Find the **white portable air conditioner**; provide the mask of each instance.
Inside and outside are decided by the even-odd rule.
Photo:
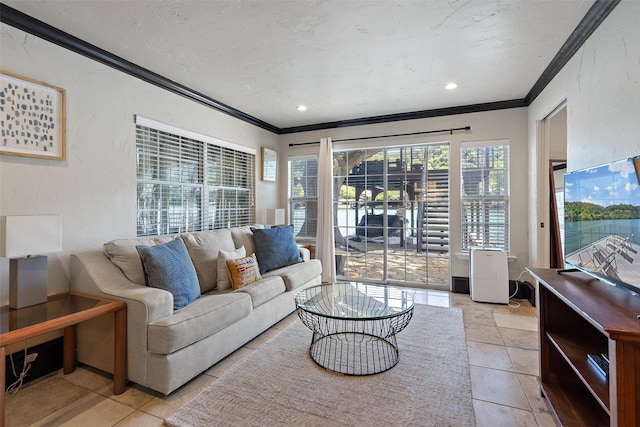
[[[470,253],[470,293],[472,301],[508,304],[509,298],[509,283],[508,278],[507,255],[505,251],[477,248],[471,248]]]

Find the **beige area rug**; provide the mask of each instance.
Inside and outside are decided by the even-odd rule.
[[[174,427],[205,426],[474,426],[475,422],[462,314],[460,309],[416,305],[413,318],[405,330],[397,334],[400,356],[398,364],[388,371],[372,376],[347,376],[327,371],[314,363],[308,353],[312,333],[298,320],[266,343],[167,419],[164,424]]]

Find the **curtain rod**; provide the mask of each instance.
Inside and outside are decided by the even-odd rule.
[[[425,131],[409,133],[397,134],[375,136],[354,138],[342,139],[334,140],[331,142],[346,142],[362,140],[367,140],[374,139],[395,137],[410,136],[426,134],[441,133],[445,133],[453,134],[454,131],[470,131],[471,127],[469,126],[464,127],[445,129]],[[290,143],[288,147],[306,145],[319,144],[319,141],[313,141],[315,142],[295,143]]]

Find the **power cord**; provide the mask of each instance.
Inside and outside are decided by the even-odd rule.
[[[522,271],[518,277],[515,282],[515,290],[513,294],[509,296],[509,300],[508,304],[510,308],[511,307],[515,308],[520,307],[520,302],[511,299],[518,293],[519,288],[520,280],[525,273],[529,274],[529,273],[526,269]]]
[[[13,373],[14,377],[18,378],[15,382],[8,386],[5,393],[12,395],[17,394],[22,386],[24,381],[24,379],[31,368],[31,364],[36,358],[38,354],[34,353],[27,355],[27,348],[25,342],[24,356],[24,360],[23,365],[22,372],[18,375],[15,368],[15,364],[13,358],[13,354],[10,354],[10,359]]]

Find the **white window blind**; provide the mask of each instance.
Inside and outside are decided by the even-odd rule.
[[[509,252],[509,148],[508,141],[500,141],[492,141],[463,143],[461,149],[461,212],[462,250],[467,250],[472,247],[497,248]]]
[[[299,237],[315,238],[318,212],[318,198],[317,194],[318,188],[318,160],[316,156],[299,158],[293,157],[289,159],[289,183],[288,187],[289,201],[290,223],[294,225],[294,234]]]
[[[255,150],[239,147],[235,150],[234,145],[165,125],[142,118],[136,118],[137,190],[137,236],[159,235],[249,225],[255,223],[254,195],[255,191]]]

